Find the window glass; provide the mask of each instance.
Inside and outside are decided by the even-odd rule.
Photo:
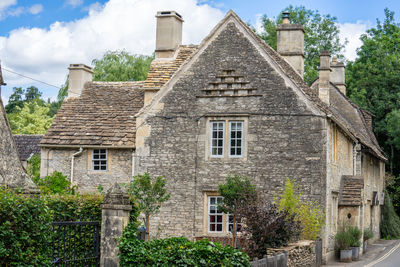
[[[243,122],[230,122],[230,135],[229,140],[230,138],[230,144],[229,155],[235,157],[235,156],[239,157],[242,156],[243,138]]]
[[[107,150],[105,149],[94,149],[93,151],[92,158],[92,162],[93,170],[104,171],[108,170],[107,169]]]
[[[210,232],[222,232],[223,230],[223,218],[224,214],[218,208],[218,203],[219,205],[222,201],[222,197],[214,196],[210,196],[208,201],[209,205],[208,209],[209,229]]]
[[[211,125],[211,132],[212,130],[211,139],[211,155],[216,157],[223,156],[224,152],[224,122],[212,122]]]

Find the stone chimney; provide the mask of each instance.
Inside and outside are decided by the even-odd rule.
[[[277,28],[277,51],[285,60],[289,62],[294,69],[303,77],[304,71],[304,30],[302,25],[298,24],[290,24],[289,12],[284,12],[282,24],[279,24]]]
[[[68,94],[68,98],[74,97],[78,97],[80,96],[86,82],[88,82],[92,81],[92,76],[93,72],[92,68],[86,65],[82,64],[70,64],[69,68],[69,81]]]
[[[182,44],[182,24],[183,20],[181,15],[174,11],[159,11],[156,16],[157,20],[156,37],[156,43],[155,58],[172,58],[178,46]]]
[[[322,51],[320,54],[319,81],[318,84],[319,97],[322,101],[329,105],[330,103],[329,97],[330,83],[330,74],[331,70],[330,65],[330,53],[327,51]]]
[[[344,63],[337,60],[337,57],[333,57],[332,61],[330,67],[331,65],[332,72],[330,77],[330,81],[337,87],[338,87],[341,92],[345,95],[346,95],[345,73],[345,65]]]

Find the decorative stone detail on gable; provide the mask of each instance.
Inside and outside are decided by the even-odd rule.
[[[209,83],[207,88],[202,90],[204,94],[196,97],[231,97],[254,96],[262,96],[257,93],[257,89],[252,87],[251,86],[249,81],[242,75],[236,72],[236,70],[230,69],[226,69],[217,74],[215,80]]]
[[[349,176],[343,175],[345,176],[342,176],[340,193],[339,198],[339,206],[361,206],[362,204],[362,191],[364,187],[364,182],[363,177],[359,176]]]

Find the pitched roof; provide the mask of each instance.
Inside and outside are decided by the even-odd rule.
[[[13,135],[14,139],[15,142],[17,147],[18,153],[20,160],[24,161],[28,160],[30,156],[36,154],[40,154],[40,148],[38,145],[42,139],[43,135]]]
[[[387,160],[384,153],[380,147],[372,130],[372,126],[366,121],[372,120],[370,113],[362,109],[355,104],[347,97],[332,83],[330,83],[330,104],[329,109],[339,123],[344,127],[353,135],[365,146],[369,149],[372,154],[379,158],[383,160]],[[318,79],[312,84],[312,87],[316,92],[318,87]]]
[[[65,99],[52,124],[40,143],[41,146],[103,146],[112,147],[131,148],[135,146],[136,126],[136,120],[133,116],[144,106],[144,92],[140,89],[143,85],[143,81],[138,81],[134,82],[87,82],[80,97]]]
[[[172,60],[168,59],[157,59],[152,61],[150,68],[147,78],[144,83],[143,89],[150,90],[158,90],[170,79],[177,69],[181,66],[183,62],[189,58],[198,47],[197,45],[180,45],[177,50],[176,55]]]

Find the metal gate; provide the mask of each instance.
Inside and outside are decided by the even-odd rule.
[[[100,230],[101,226],[99,221],[78,221],[76,222],[53,222],[52,262],[54,266],[99,266],[100,260]]]

